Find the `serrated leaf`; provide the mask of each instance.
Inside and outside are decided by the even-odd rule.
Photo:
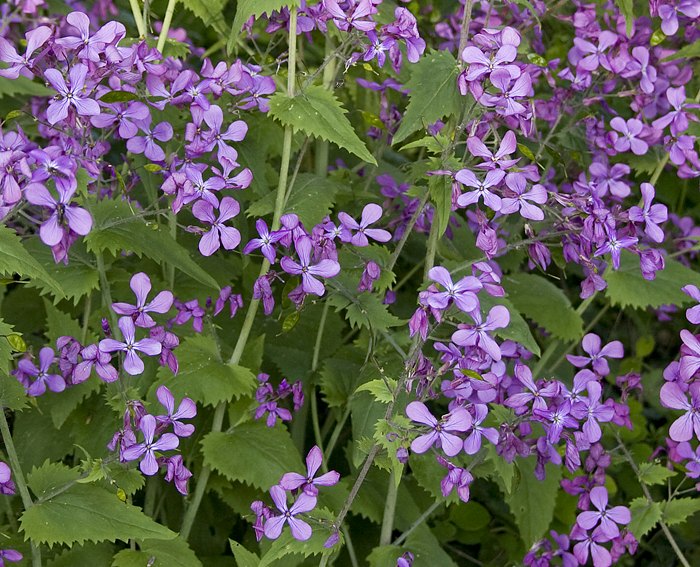
[[[567,341],[576,341],[583,336],[583,319],[572,307],[569,299],[562,290],[546,279],[538,275],[526,273],[517,273],[506,277],[503,285],[509,300],[518,311],[544,328],[557,338]]]
[[[116,495],[102,488],[87,484],[77,484],[47,501],[36,504],[24,512],[20,519],[21,529],[27,539],[52,546],[56,544],[71,545],[75,543],[110,541],[147,538],[171,540],[177,536],[173,531],[155,522],[135,506],[121,502]]]
[[[496,305],[503,305],[508,309],[510,316],[510,322],[508,326],[504,328],[495,330],[494,333],[502,339],[509,339],[517,342],[539,357],[541,353],[539,346],[532,334],[529,326],[511,302],[507,298],[499,297],[498,298],[482,293],[479,297],[482,313],[485,321],[486,316],[491,308]]]
[[[700,510],[700,498],[678,498],[667,502],[663,510],[663,519],[666,524],[670,526],[682,523],[688,518]]]
[[[637,539],[639,540],[651,530],[655,527],[662,517],[662,510],[659,502],[649,502],[646,498],[640,497],[630,501],[629,507],[632,518],[628,528]]]
[[[540,482],[535,476],[534,471],[536,462],[533,456],[519,461],[518,465],[522,473],[520,482],[517,489],[510,495],[505,498],[519,528],[521,537],[527,549],[545,534],[554,516],[555,503],[561,477],[561,469],[549,463],[546,466],[546,478]]]
[[[298,6],[298,0],[239,0],[237,3],[237,9],[227,46],[227,50],[231,52],[234,46],[243,26],[251,16],[257,18],[263,14],[269,15],[274,11],[278,11],[285,7]]]
[[[221,360],[215,340],[208,335],[195,335],[184,339],[176,351],[180,370],[175,376],[167,367],[160,367],[157,372],[158,380],[152,387],[153,392],[159,385],[166,385],[178,399],[186,396],[201,404],[214,406],[252,393],[255,387],[256,379],[254,374],[248,369],[238,365],[233,365]]]
[[[15,274],[29,278],[36,278],[41,280],[51,292],[54,296],[62,299],[65,295],[59,284],[33,256],[26,250],[21,241],[14,231],[6,226],[0,225],[0,274],[11,277]]]
[[[76,480],[80,477],[80,472],[76,469],[72,469],[61,463],[53,463],[47,460],[39,467],[33,467],[31,471],[27,474],[27,484],[34,495],[38,498],[45,496],[48,493]]]
[[[89,251],[108,251],[114,255],[123,251],[132,252],[140,256],[144,255],[158,262],[163,262],[175,266],[177,269],[210,288],[219,289],[217,282],[191,258],[188,251],[174,240],[167,230],[155,224],[148,225],[140,218],[134,215],[126,201],[109,200],[105,199],[95,204],[91,209],[94,219],[93,230],[85,238]]]
[[[84,546],[75,546],[71,549],[66,550],[61,553],[46,563],[46,567],[73,567],[110,565],[114,551],[114,546],[108,543],[103,543],[99,544],[88,544]]]
[[[180,0],[181,4],[201,20],[206,26],[210,26],[222,37],[228,34],[228,30],[223,12],[222,12],[227,0]]]
[[[216,470],[230,480],[240,481],[265,490],[278,483],[282,475],[288,472],[304,472],[301,459],[292,442],[286,427],[279,425],[268,429],[263,420],[239,425],[229,432],[214,432],[207,435],[202,442],[202,449],[205,464]]]
[[[657,272],[655,280],[647,280],[642,277],[640,270],[638,257],[632,253],[623,250],[621,256],[620,270],[607,269],[605,274],[605,278],[608,284],[606,295],[613,305],[624,307],[643,308],[656,308],[662,305],[669,305],[682,306],[692,302],[691,298],[680,290],[685,284],[693,284],[700,287],[700,274],[671,259],[666,260],[664,270]]]
[[[643,463],[639,465],[639,480],[649,485],[665,484],[666,480],[676,475],[676,471],[667,468],[659,464],[653,463]]]
[[[375,400],[381,403],[386,404],[390,403],[393,399],[393,392],[396,386],[396,381],[387,377],[387,381],[380,379],[376,379],[363,384],[357,388],[356,392],[365,391],[369,392],[373,396]]]
[[[331,305],[335,307],[337,311],[345,310],[345,316],[353,328],[364,327],[378,332],[385,331],[389,328],[397,326],[401,324],[401,320],[396,317],[388,311],[388,306],[382,303],[376,295],[367,293],[363,293],[349,298],[344,295],[336,294],[329,296],[328,300]]]
[[[50,343],[55,343],[58,338],[62,336],[70,336],[78,338],[82,335],[82,330],[80,324],[68,314],[61,311],[49,301],[44,298],[44,306],[47,314],[45,335]]]
[[[363,161],[376,165],[376,160],[368,150],[363,141],[358,137],[346,115],[346,111],[334,94],[321,86],[311,86],[303,92],[291,98],[282,93],[277,93],[271,98],[269,114],[286,126],[290,126],[311,136],[329,141],[355,155]]]
[[[243,545],[233,540],[229,539],[229,543],[238,567],[258,567],[260,562],[259,556],[245,548]]]
[[[55,92],[39,82],[35,82],[27,77],[21,76],[16,79],[9,79],[4,77],[0,77],[0,99],[4,96],[13,96],[20,95],[25,97],[30,96],[54,96]]]
[[[317,528],[313,530],[312,537],[308,540],[304,541],[300,541],[293,538],[289,530],[285,530],[279,538],[273,542],[269,550],[261,558],[258,567],[267,567],[274,564],[278,560],[290,555],[299,555],[305,558],[318,555],[333,553],[335,550],[325,548],[324,544],[331,533]]]
[[[168,541],[147,539],[139,542],[140,551],[123,550],[114,556],[112,567],[202,567],[202,563],[197,557],[194,552],[184,540],[179,537]]]
[[[312,227],[322,221],[324,217],[330,214],[334,203],[336,194],[343,188],[342,184],[330,178],[301,172],[297,177],[288,199],[284,207],[284,213],[296,213],[305,227]],[[247,216],[252,217],[260,217],[270,214],[274,211],[276,192],[272,191],[261,199],[252,203],[247,210]]]
[[[456,59],[448,50],[441,51],[430,51],[415,64],[411,66],[411,77],[406,85],[409,92],[409,102],[399,127],[393,138],[392,144],[397,144],[414,132],[447,116],[459,114],[466,103],[459,93],[457,85],[457,80],[459,69]]]
[[[344,407],[356,389],[357,385],[361,382],[361,373],[365,358],[365,354],[359,349],[353,346],[346,346],[340,350],[332,357],[326,358],[320,373],[320,387],[326,403],[331,407]]]

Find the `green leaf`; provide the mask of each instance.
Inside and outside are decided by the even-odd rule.
[[[535,476],[534,472],[536,462],[534,456],[519,461],[518,465],[522,473],[519,484],[512,494],[505,498],[519,528],[521,537],[527,549],[545,534],[554,516],[555,503],[561,477],[561,469],[549,463],[546,466],[546,478],[540,482]]]
[[[308,540],[304,541],[300,541],[293,538],[287,528],[278,539],[273,542],[269,550],[262,557],[257,567],[267,567],[274,564],[277,560],[290,555],[300,555],[305,558],[317,555],[333,553],[335,549],[328,549],[323,546],[330,534],[329,532],[317,528],[313,530],[312,537]],[[314,515],[315,515],[323,509],[314,509]]]
[[[662,465],[654,463],[643,463],[639,465],[639,480],[649,485],[665,484],[667,479],[674,477],[677,473],[673,470],[670,470]]]
[[[112,567],[202,567],[202,563],[197,557],[194,552],[184,540],[179,537],[168,541],[149,539],[139,542],[140,551],[123,550],[114,556]]]
[[[230,539],[229,543],[237,564],[237,567],[258,567],[260,562],[258,555],[250,551],[236,541]]]
[[[648,533],[662,519],[662,509],[658,502],[649,503],[645,497],[639,497],[630,502],[629,507],[632,518],[628,528],[638,540]]]
[[[23,513],[20,519],[21,529],[27,538],[39,543],[72,545],[75,543],[82,544],[86,541],[98,542],[147,538],[172,540],[177,534],[155,522],[135,506],[121,502],[116,495],[102,488],[87,484],[77,484],[47,501],[36,504]]]
[[[48,459],[39,467],[33,467],[31,471],[27,474],[27,484],[34,495],[38,498],[43,497],[48,493],[76,480],[81,476],[77,469],[72,469],[61,463],[51,463]]]
[[[491,308],[496,305],[503,305],[508,309],[510,316],[510,324],[505,328],[495,330],[495,334],[503,339],[509,339],[518,342],[534,354],[539,357],[541,353],[539,346],[532,334],[528,324],[519,313],[519,312],[509,300],[503,297],[495,298],[487,294],[482,294],[479,296],[483,317],[485,318]]]
[[[298,5],[297,0],[239,0],[237,3],[237,9],[227,46],[227,50],[231,53],[243,26],[252,15],[256,18],[263,14],[269,15],[274,11],[279,11],[284,7],[290,7]]]
[[[136,93],[128,91],[117,90],[115,91],[111,91],[103,95],[99,100],[105,103],[114,103],[127,102],[132,101],[138,99],[138,95]]]
[[[667,259],[664,270],[657,272],[655,280],[647,280],[642,277],[640,270],[638,257],[632,253],[622,250],[620,270],[606,269],[605,278],[608,284],[606,295],[613,305],[624,307],[643,308],[656,308],[662,305],[669,305],[682,306],[692,302],[691,298],[681,291],[681,287],[687,284],[693,284],[700,287],[700,273],[692,270],[674,260]]]
[[[700,498],[680,498],[671,500],[666,503],[663,512],[663,520],[669,526],[683,523],[686,519],[700,510]]]
[[[393,144],[397,144],[419,129],[423,129],[429,125],[447,116],[459,114],[466,103],[460,94],[457,85],[457,78],[459,74],[459,67],[453,55],[448,51],[430,51],[415,64],[410,66],[411,76],[406,86],[409,90],[409,102],[399,127],[393,138]]]
[[[270,100],[270,115],[286,126],[290,126],[311,136],[329,141],[357,156],[363,161],[376,165],[376,160],[368,150],[363,141],[358,137],[346,115],[346,111],[334,94],[321,86],[311,86],[303,92],[291,98],[285,94],[277,93]]]
[[[631,38],[633,24],[635,19],[634,8],[634,0],[615,0],[615,3],[625,19],[626,25],[626,35]]]
[[[202,442],[202,448],[205,464],[216,470],[230,480],[241,481],[261,489],[266,490],[278,483],[282,475],[288,472],[303,472],[303,468],[300,457],[285,427],[281,424],[271,428],[266,427],[264,420],[241,424],[229,432],[213,432],[207,435]]]
[[[370,567],[384,567],[396,565],[398,558],[406,551],[403,547],[392,545],[385,545],[383,546],[379,546],[374,548],[367,558]]]
[[[94,252],[107,251],[115,255],[123,251],[132,252],[140,256],[144,255],[158,262],[164,262],[175,267],[195,280],[210,288],[218,290],[219,286],[215,280],[191,258],[188,251],[174,240],[167,230],[154,223],[148,224],[134,214],[128,204],[124,201],[105,199],[94,205],[91,211],[94,218],[93,230],[85,238],[89,250]]]
[[[396,380],[388,378],[386,382],[382,379],[376,379],[363,384],[357,388],[356,392],[365,391],[369,392],[373,396],[375,400],[381,403],[386,404],[390,403],[393,399],[393,391],[396,386]]]
[[[184,339],[177,351],[180,370],[174,377],[167,367],[160,367],[157,372],[158,380],[153,386],[153,392],[159,385],[166,385],[178,399],[186,396],[201,404],[214,406],[252,393],[255,387],[256,379],[254,374],[246,368],[222,361],[215,340],[208,335],[195,335]]]
[[[0,77],[0,99],[4,96],[13,96],[20,95],[24,97],[29,96],[44,96],[48,97],[57,94],[53,90],[38,82],[36,82],[26,77],[21,76],[16,79],[9,79],[4,77]]]
[[[217,33],[223,37],[229,33],[223,13],[223,9],[228,0],[180,0],[181,4],[201,20],[204,24],[213,28]]]
[[[345,316],[353,328],[364,327],[378,332],[385,331],[389,328],[397,326],[401,324],[401,320],[388,311],[388,306],[382,303],[379,297],[373,294],[365,293],[349,297],[338,293],[329,296],[327,301],[338,311],[345,309]]]
[[[311,227],[322,221],[324,217],[330,214],[335,201],[336,194],[343,188],[342,184],[328,177],[323,177],[306,173],[301,173],[297,177],[284,208],[284,213],[296,213],[305,226]],[[247,210],[247,216],[252,217],[260,217],[270,214],[274,211],[276,191],[272,191],[259,200],[251,204]]]
[[[20,239],[13,230],[4,225],[0,225],[0,274],[11,277],[15,274],[29,278],[36,278],[42,281],[54,296],[62,299],[65,295],[59,284],[51,276],[37,260],[25,249]]]
[[[84,546],[76,546],[61,553],[46,563],[46,567],[78,567],[87,566],[110,565],[114,551],[114,545],[107,543],[99,544],[88,544]]]
[[[46,330],[45,335],[50,343],[55,343],[59,337],[69,335],[73,337],[80,338],[82,331],[80,324],[68,314],[61,311],[49,301],[44,298],[44,304],[47,316],[46,321]]]
[[[7,340],[0,336],[0,368],[2,368],[2,372],[0,372],[0,408],[5,408],[17,411],[23,409],[27,404],[27,398],[25,389],[19,381],[15,377],[8,374],[6,367],[7,363],[3,352],[5,348],[3,344]]]
[[[331,357],[325,359],[320,374],[320,386],[326,403],[331,407],[345,407],[361,380],[361,372],[364,365],[365,353],[360,349],[353,346],[346,346]]]
[[[685,46],[674,53],[662,59],[662,62],[665,62],[695,57],[700,57],[700,43],[696,41]]]
[[[406,540],[405,545],[406,549],[411,551],[415,557],[412,567],[457,567],[457,565],[446,552],[439,541],[432,532],[426,525],[420,525]]]
[[[556,286],[549,280],[538,275],[525,273],[517,273],[507,277],[504,282],[504,287],[510,301],[519,312],[544,328],[557,338],[567,341],[577,341],[583,334],[583,321],[581,317],[572,307],[568,298],[561,289]]]
[[[486,463],[490,463],[493,469],[491,474],[502,488],[505,494],[511,494],[516,473],[517,466],[515,462],[507,462],[502,456],[498,455],[494,445],[488,443],[487,452]]]
[[[438,232],[438,239],[446,232],[452,212],[452,183],[448,176],[437,175],[431,177],[429,180],[430,198],[434,205],[437,214]]]

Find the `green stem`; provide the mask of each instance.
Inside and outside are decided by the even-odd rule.
[[[129,0],[130,5],[135,22],[139,35],[142,39],[146,37],[146,27],[139,8],[138,4],[138,0]]]
[[[345,423],[349,417],[351,409],[349,403],[342,416],[336,425],[332,433],[328,443],[325,449],[324,458],[325,456],[326,461],[329,460],[335,446]]]
[[[109,321],[112,328],[112,333],[116,333],[117,327],[118,327],[116,315],[111,307],[113,302],[110,287],[109,281],[106,274],[106,270],[103,256],[101,251],[97,251],[95,254],[96,261],[100,282],[100,289],[102,297],[102,308],[108,312]]]
[[[396,539],[391,545],[399,546],[408,538],[412,532],[419,527],[422,523],[426,521],[428,517],[434,513],[437,509],[443,505],[443,502],[439,501],[435,501],[420,517],[415,520],[411,526]]]
[[[428,279],[428,274],[434,265],[438,242],[439,242],[439,234],[438,236],[439,227],[437,222],[432,222],[427,245],[427,250],[424,268],[424,279]]]
[[[395,470],[392,470],[389,476],[389,481],[382,522],[380,535],[379,546],[390,545],[393,531],[395,511],[396,507],[398,492],[398,485],[401,479],[397,482]]]
[[[14,477],[25,511],[32,507],[33,503],[27,486],[17,454],[7,420],[4,408],[0,408],[0,431]],[[41,567],[42,563],[40,547],[31,541],[32,563],[33,567]]]
[[[171,237],[176,241],[177,235],[177,218],[175,213],[171,210],[169,210],[168,215],[168,223]],[[167,267],[168,283],[168,289],[173,290],[175,283],[175,275],[176,269],[174,264],[169,263]]]
[[[91,313],[92,307],[92,291],[86,295],[84,306],[83,320],[82,324],[81,339],[81,344],[86,344],[88,331],[89,319]]]
[[[291,154],[292,136],[293,132],[291,127],[286,127],[284,135],[282,158],[274,212],[271,230],[278,230],[280,223],[286,190]],[[204,466],[199,475],[191,501],[185,512],[180,534],[183,539],[187,540],[191,531],[197,512],[203,498],[211,472],[209,467]],[[260,301],[256,299],[251,299],[242,328],[228,364],[239,364],[244,351],[250,334]],[[296,65],[296,42],[297,14],[296,10],[290,10],[289,39],[290,44],[288,66],[288,81],[287,90],[290,97],[294,96]],[[227,407],[225,403],[220,403],[215,409],[211,432],[221,432]],[[263,260],[259,277],[266,276],[270,266],[268,260]]]
[[[157,46],[157,50],[162,54],[164,49],[171,23],[175,7],[177,0],[168,0],[168,4],[166,10],[161,31],[158,39]]]

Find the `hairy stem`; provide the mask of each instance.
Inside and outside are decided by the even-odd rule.
[[[140,37],[145,38],[147,34],[145,24],[140,10],[138,4],[138,0],[129,0],[130,5],[137,29]]]
[[[293,132],[291,127],[287,127],[284,133],[283,150],[272,225],[272,230],[279,229],[287,184],[291,154],[292,136]],[[200,472],[192,499],[184,515],[180,534],[183,539],[187,540],[191,531],[199,506],[204,495],[211,472],[209,467],[204,466]],[[238,364],[244,352],[260,302],[258,299],[251,299],[242,328],[228,364]],[[287,90],[290,97],[294,95],[294,91],[296,67],[296,44],[297,12],[293,8],[290,12],[289,33],[289,42],[288,79]],[[216,408],[213,419],[211,432],[218,432],[222,430],[227,404],[221,402]],[[261,265],[260,277],[267,275],[270,265],[266,258]]]
[[[168,3],[161,30],[158,40],[157,45],[157,50],[162,54],[164,49],[171,23],[175,7],[177,0],[168,0]]]
[[[32,507],[33,502],[28,489],[21,467],[6,417],[4,408],[0,408],[0,431],[14,478],[15,483],[18,489],[25,511]],[[31,541],[32,563],[32,567],[41,567],[42,563],[40,547]]]
[[[386,498],[382,521],[379,544],[380,546],[389,545],[391,542],[391,538],[393,531],[395,511],[396,507],[398,492],[398,483],[396,477],[396,473],[393,469],[389,476]]]

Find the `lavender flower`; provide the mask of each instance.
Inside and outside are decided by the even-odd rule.
[[[593,370],[600,376],[606,376],[611,372],[606,358],[620,359],[624,357],[624,347],[620,341],[612,341],[601,348],[601,340],[599,336],[593,333],[587,333],[582,340],[582,349],[590,356],[566,355],[567,360],[573,365],[578,368],[582,368],[592,363]]]
[[[369,245],[368,237],[379,242],[386,242],[391,239],[391,235],[388,231],[381,229],[367,228],[381,218],[382,214],[382,208],[376,204],[370,203],[364,207],[359,223],[345,212],[340,212],[338,216],[343,227],[340,233],[340,238],[345,242],[349,242],[358,247],[363,247]],[[352,231],[356,231],[353,235]]]
[[[597,486],[591,490],[590,497],[591,502],[598,511],[586,511],[579,514],[576,521],[579,526],[586,530],[590,530],[598,525],[598,531],[611,539],[619,535],[619,531],[618,524],[625,525],[631,521],[631,515],[629,509],[623,506],[616,506],[612,508],[608,508],[608,493],[606,488],[602,486]]]
[[[96,101],[84,96],[85,84],[88,72],[88,67],[81,63],[77,63],[69,70],[70,87],[68,87],[63,76],[59,70],[51,68],[45,71],[44,75],[53,88],[57,91],[61,98],[52,100],[49,105],[47,112],[47,120],[52,125],[67,118],[70,106],[74,107],[78,114],[84,116],[95,116],[100,114],[100,107]]]
[[[46,391],[47,386],[52,392],[61,392],[65,389],[66,385],[64,378],[58,374],[51,373],[50,369],[54,362],[55,358],[54,351],[48,347],[43,347],[39,353],[39,367],[37,368],[35,364],[27,359],[22,359],[18,364],[18,370],[27,377],[35,377],[34,382],[27,386],[27,394],[34,397],[43,395]]]
[[[313,247],[310,238],[303,236],[293,242],[299,258],[299,262],[294,261],[291,257],[285,256],[280,263],[285,272],[296,275],[301,275],[302,281],[302,288],[304,292],[322,296],[325,292],[325,285],[315,277],[329,278],[336,276],[340,271],[340,265],[336,261],[328,259],[323,259],[315,264],[311,264],[311,254]]]
[[[643,208],[635,206],[631,207],[629,211],[629,218],[634,222],[645,223],[645,232],[652,241],[659,243],[663,242],[664,236],[664,232],[657,224],[664,222],[668,219],[668,211],[666,206],[662,204],[652,204],[655,194],[655,189],[650,183],[641,183],[641,189],[643,200]]]
[[[219,207],[218,217],[214,215],[214,208],[209,202],[202,200],[197,201],[194,205],[192,211],[195,217],[201,221],[211,225],[211,229],[204,233],[199,243],[199,249],[201,254],[205,256],[211,256],[221,247],[227,250],[232,250],[236,248],[240,242],[240,232],[235,228],[227,226],[223,223],[237,216],[240,211],[240,206],[238,202],[231,197],[224,197]]]
[[[147,303],[147,297],[152,288],[150,279],[147,274],[140,272],[132,276],[130,282],[130,286],[136,297],[136,305],[125,303],[116,303],[112,304],[112,308],[117,314],[132,317],[135,325],[140,327],[147,328],[155,327],[156,323],[148,313],[151,312],[163,314],[168,312],[172,306],[174,297],[171,291],[160,291],[153,300]]]
[[[406,406],[406,414],[411,420],[428,426],[433,430],[428,433],[421,435],[412,442],[411,449],[414,453],[426,453],[436,442],[448,456],[452,457],[456,455],[462,450],[463,444],[462,439],[450,432],[465,432],[471,427],[472,419],[469,413],[463,408],[457,408],[450,413],[442,417],[440,421],[435,418],[424,403],[415,400]]]
[[[160,355],[162,347],[161,343],[150,338],[144,338],[138,341],[135,340],[135,327],[132,317],[120,317],[118,324],[124,338],[124,342],[109,338],[101,340],[98,347],[101,351],[109,353],[117,351],[121,351],[125,352],[123,367],[126,372],[131,375],[140,375],[144,370],[144,363],[136,353],[141,352],[149,356]]]
[[[39,232],[42,241],[49,246],[54,246],[60,243],[65,237],[67,232],[61,222],[65,222],[70,230],[82,236],[87,235],[92,228],[92,218],[87,210],[70,203],[76,188],[66,189],[57,184],[57,190],[59,194],[59,200],[55,199],[44,185],[39,183],[30,183],[25,190],[25,198],[32,204],[44,207],[51,211],[49,218],[42,223]]]
[[[150,414],[146,414],[140,419],[139,428],[143,434],[144,442],[126,447],[122,452],[122,458],[126,461],[130,461],[141,459],[139,466],[140,470],[147,476],[154,476],[158,471],[159,467],[156,458],[155,453],[174,449],[178,447],[179,443],[179,438],[175,435],[171,433],[163,433],[158,440],[154,441],[156,426],[156,418]]]
[[[284,474],[279,483],[284,490],[291,491],[301,488],[303,491],[311,496],[317,496],[318,492],[317,486],[332,486],[338,483],[340,476],[336,471],[330,471],[318,477],[314,478],[318,470],[321,466],[323,457],[319,446],[314,446],[308,453],[306,458],[307,472],[306,476],[292,472]]]
[[[273,486],[270,490],[271,497],[281,515],[269,517],[265,523],[264,528],[264,533],[267,538],[275,540],[280,536],[285,523],[288,523],[293,537],[298,540],[305,541],[309,539],[312,534],[312,530],[308,523],[296,517],[297,515],[311,511],[316,507],[317,501],[316,497],[310,495],[303,491],[299,495],[297,499],[291,507],[287,505],[286,491],[280,486]]]
[[[692,438],[694,433],[696,437],[700,439],[700,384],[692,384],[689,389],[690,397],[690,403],[686,395],[675,382],[668,382],[662,386],[660,393],[661,404],[665,407],[680,410],[685,410],[685,414],[674,421],[669,430],[669,435],[672,440],[679,442],[688,441]]]
[[[174,406],[174,397],[169,389],[166,386],[162,385],[156,389],[156,397],[161,404],[167,411],[167,415],[160,415],[155,418],[159,424],[172,425],[174,433],[179,437],[188,437],[192,435],[195,429],[194,425],[181,423],[180,419],[191,419],[195,417],[197,413],[196,403],[188,397],[183,398],[176,412]]]

